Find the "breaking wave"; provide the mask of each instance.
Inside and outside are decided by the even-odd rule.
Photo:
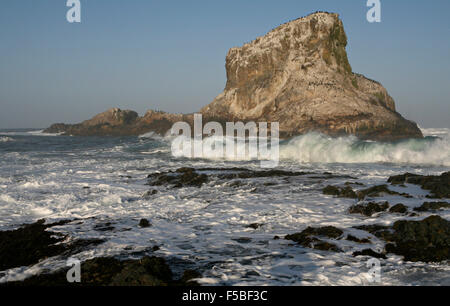
[[[13,139],[9,137],[3,136],[0,137],[0,142],[8,142],[13,141]]]
[[[439,136],[428,136],[423,139],[411,139],[395,142],[382,142],[364,141],[352,136],[334,138],[318,133],[311,133],[293,138],[286,143],[280,146],[280,158],[286,160],[292,160],[303,163],[382,163],[413,164],[450,166],[450,134],[443,129],[437,133],[423,133],[426,135],[434,134]]]
[[[310,133],[292,138],[281,142],[279,148],[279,160],[292,161],[299,163],[340,163],[344,164],[371,163],[383,163],[440,166],[450,166],[450,129],[423,129],[424,139],[408,139],[395,142],[381,142],[361,140],[354,136],[347,136],[335,138],[319,133]],[[233,142],[233,138],[225,137],[209,137],[199,141],[188,138],[182,141],[193,144],[186,151],[180,151],[174,148],[173,138],[164,138],[172,143],[172,155],[176,157],[190,157],[194,156],[192,149],[196,143],[202,150],[202,158],[212,160],[248,161],[256,159],[249,156],[249,142],[235,143],[236,151],[230,155],[225,148],[226,140]],[[260,160],[270,159],[270,150],[264,154],[257,153]],[[223,147],[223,151],[218,154],[211,147]],[[235,154],[241,152],[242,156]]]

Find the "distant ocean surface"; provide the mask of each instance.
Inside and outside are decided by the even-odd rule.
[[[306,177],[250,179],[236,189],[227,182],[211,182],[199,188],[186,188],[174,189],[161,186],[158,193],[149,198],[142,195],[151,188],[146,183],[148,174],[185,167],[200,168],[212,167],[225,168],[237,167],[259,170],[260,161],[174,158],[171,154],[171,139],[150,134],[137,137],[80,137],[58,136],[27,130],[0,131],[0,230],[14,229],[25,223],[31,223],[43,217],[49,221],[77,218],[84,220],[83,226],[65,225],[57,229],[75,238],[103,238],[108,240],[94,249],[75,255],[81,260],[99,256],[114,256],[131,257],[147,253],[150,247],[157,245],[161,247],[155,254],[166,258],[179,269],[198,268],[203,274],[200,284],[209,285],[365,285],[366,262],[347,253],[329,253],[290,245],[287,240],[272,240],[275,235],[281,236],[298,232],[309,226],[331,225],[347,229],[355,225],[379,223],[390,224],[404,217],[388,213],[372,219],[348,214],[347,210],[356,201],[323,195],[321,191],[326,185],[342,185],[350,179],[336,178],[324,181],[311,181]],[[357,178],[352,180],[369,186],[384,184],[389,176],[408,172],[420,174],[440,174],[450,170],[450,129],[423,129],[426,139],[413,139],[392,143],[384,143],[361,141],[353,137],[332,138],[312,133],[281,142],[279,169],[320,173],[327,172]],[[415,285],[450,284],[450,267],[445,264],[404,263],[399,256],[389,256],[382,264],[382,285]],[[16,268],[0,273],[0,282],[19,279],[44,270],[65,267],[65,259],[57,257],[47,259],[32,267]],[[411,200],[397,196],[384,197],[392,204],[402,203],[412,208],[422,204],[428,192],[413,184],[405,188],[395,187],[414,196]],[[114,231],[98,231],[96,225],[109,222],[115,227]],[[153,226],[143,229],[135,226],[141,218],[147,218]],[[255,231],[244,226],[253,223],[265,224]],[[444,210],[437,213],[448,220],[450,212]],[[277,185],[270,185],[276,179]]]

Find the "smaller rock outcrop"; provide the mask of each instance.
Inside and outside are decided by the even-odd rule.
[[[349,213],[352,214],[361,214],[365,216],[370,217],[377,213],[384,212],[389,208],[389,203],[387,202],[381,203],[369,202],[371,203],[363,204],[358,204],[350,207],[349,209]]]
[[[341,252],[341,251],[335,244],[320,240],[319,238],[322,237],[333,239],[339,238],[343,235],[343,231],[335,227],[331,226],[317,228],[309,227],[301,232],[290,235],[286,235],[284,239],[293,241],[305,247],[311,248],[324,251],[328,251]]]
[[[105,240],[97,239],[81,239],[72,241],[69,243],[65,243],[66,236],[56,232],[47,230],[55,226],[60,226],[71,222],[71,220],[64,220],[57,223],[46,224],[44,218],[34,223],[24,225],[18,229],[0,232],[0,271],[23,266],[33,265],[46,258],[64,254],[69,255],[95,245],[101,244]]]
[[[413,184],[421,186],[422,189],[430,191],[431,195],[427,196],[429,198],[440,198],[438,199],[446,198],[450,198],[450,172],[446,172],[441,175],[432,175],[426,176],[408,173],[402,175],[392,176],[387,181],[393,185],[405,184],[406,183]]]
[[[421,212],[434,211],[442,209],[449,209],[450,207],[450,203],[444,202],[425,202],[419,207],[414,208],[414,211]]]
[[[343,187],[330,186],[332,185],[325,187],[323,190],[323,194],[328,195],[344,198],[349,198],[356,199],[357,195],[353,189],[349,186]]]
[[[446,220],[439,216],[435,215],[420,221],[402,220],[395,222],[392,226],[374,225],[366,225],[354,227],[358,229],[366,231],[387,242],[385,249],[386,253],[391,253],[403,256],[405,261],[439,262],[450,259],[450,221]]]
[[[10,282],[2,285],[5,286],[194,286],[199,285],[192,279],[202,277],[199,272],[191,270],[186,270],[180,279],[174,279],[172,270],[163,258],[152,256],[146,256],[137,260],[121,260],[110,257],[100,257],[85,261],[81,264],[82,274],[82,282],[71,284],[67,282],[66,276],[67,270],[61,270],[53,273],[36,275],[26,279],[21,282]]]
[[[90,119],[78,124],[73,125],[60,123],[54,124],[43,131],[46,133],[60,133],[64,135],[79,136],[135,136],[144,134],[148,132],[154,132],[158,134],[165,135],[171,128],[174,123],[180,121],[192,122],[192,115],[171,114],[163,112],[153,111],[149,111],[141,118],[136,112],[129,110],[122,110],[118,108],[113,108],[105,112],[99,114]]]

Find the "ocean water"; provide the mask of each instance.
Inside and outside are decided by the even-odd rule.
[[[165,257],[176,273],[188,268],[201,270],[203,277],[198,281],[205,285],[370,285],[367,278],[367,258],[351,256],[356,249],[381,248],[384,243],[371,236],[373,245],[361,245],[345,240],[338,241],[343,253],[324,252],[301,247],[283,239],[273,240],[274,235],[282,236],[302,231],[308,226],[336,226],[355,236],[366,237],[366,233],[353,229],[355,225],[379,223],[387,225],[406,217],[387,213],[371,218],[348,214],[347,210],[356,200],[324,196],[321,191],[326,185],[342,185],[346,182],[358,182],[366,185],[355,189],[386,183],[388,176],[411,172],[421,174],[439,174],[450,170],[450,131],[446,129],[424,129],[426,138],[422,140],[409,140],[393,143],[364,142],[352,137],[333,138],[313,133],[281,142],[279,169],[316,173],[311,175],[286,178],[263,178],[243,180],[240,185],[229,181],[214,180],[199,188],[183,188],[151,187],[160,191],[150,197],[142,197],[151,188],[146,185],[148,174],[189,166],[195,168],[215,167],[224,168],[238,167],[259,170],[259,161],[219,160],[211,158],[193,159],[171,156],[171,139],[150,134],[139,137],[98,138],[71,137],[45,134],[40,131],[0,131],[0,230],[9,230],[45,217],[49,222],[64,219],[78,219],[82,220],[52,229],[76,238],[103,238],[107,242],[76,255],[77,259],[84,260],[99,256],[117,256],[134,258],[147,254]],[[381,261],[381,285],[450,285],[450,268],[448,263],[432,264],[404,262],[401,257],[392,255]],[[33,274],[65,267],[67,258],[52,257],[30,267],[18,267],[0,273],[0,282],[24,279]],[[389,188],[414,195],[411,199],[395,196],[382,197],[392,204],[402,203],[412,208],[421,205],[428,192],[415,185]],[[140,218],[148,218],[152,226],[148,228],[138,228]],[[348,176],[325,179],[319,175],[325,172]],[[111,231],[101,231],[98,226],[109,222],[115,228]],[[245,227],[253,223],[262,223],[262,227],[256,230]],[[449,211],[439,211],[439,215],[449,220]],[[161,248],[153,253],[150,249],[156,245]],[[424,219],[426,214],[408,219]]]

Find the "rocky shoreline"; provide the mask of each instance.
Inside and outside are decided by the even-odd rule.
[[[348,228],[329,226],[316,227],[310,226],[296,233],[285,235],[284,239],[301,247],[323,252],[340,252],[355,257],[369,257],[385,259],[392,255],[401,256],[404,261],[417,262],[440,262],[444,264],[450,260],[450,222],[435,213],[450,208],[450,203],[445,201],[450,197],[450,172],[435,176],[427,176],[408,174],[389,177],[388,182],[392,186],[404,184],[414,184],[430,192],[426,202],[412,210],[401,203],[391,204],[382,197],[393,195],[407,199],[412,197],[406,193],[400,193],[390,189],[388,185],[383,185],[368,187],[356,181],[346,183],[345,187],[331,185],[323,189],[322,193],[336,197],[347,197],[357,202],[347,210],[349,215],[356,214],[364,218],[374,219],[383,214],[395,214],[401,218],[391,224],[365,223]],[[196,269],[187,269],[175,275],[168,260],[155,254],[160,248],[154,244],[145,251],[130,258],[130,254],[125,250],[121,256],[91,258],[82,263],[82,283],[74,286],[195,286],[199,285],[196,281],[207,267]],[[14,230],[0,232],[0,271],[26,266],[32,266],[46,259],[53,258],[67,258],[105,243],[104,239],[74,239],[57,231],[53,231],[54,228],[72,224],[83,225],[82,220],[73,219],[50,223],[40,220],[32,224],[26,224]],[[326,180],[336,178],[357,179],[328,173],[298,172],[276,170],[260,171],[243,168],[181,168],[172,171],[148,174],[148,186],[161,187],[159,191],[151,189],[144,196],[150,199],[161,192],[181,188],[200,188],[205,184],[218,184],[232,189],[243,184],[250,179],[274,179],[270,185],[266,183],[266,187],[276,186],[280,180],[298,177],[307,177],[312,180]],[[45,271],[21,281],[14,281],[1,284],[1,286],[68,286],[66,278],[68,268],[55,271]],[[114,231],[114,226],[109,223],[98,223],[95,229],[99,231]],[[143,229],[153,226],[149,220],[141,219],[135,226]],[[245,227],[256,232],[264,228],[264,224],[254,223]],[[383,241],[383,249],[374,248],[373,242],[376,238]],[[345,240],[349,243],[343,250],[338,244]],[[350,185],[357,186],[360,190],[354,190]],[[279,240],[283,237],[276,236],[272,239]],[[241,243],[247,243],[243,238],[239,238]],[[354,229],[360,234],[355,235]]]
[[[145,256],[139,259],[122,260],[114,257],[99,257],[88,260],[82,263],[82,282],[69,284],[66,277],[67,269],[58,270],[51,273],[44,273],[32,276],[22,281],[8,282],[0,286],[66,286],[70,285],[95,286],[195,286],[199,285],[192,280],[201,276],[199,272],[187,269],[179,279],[174,279],[172,271],[164,258],[153,256]],[[92,240],[76,240],[72,242],[65,242],[68,238],[56,232],[49,231],[52,227],[67,224],[78,220],[64,220],[58,223],[46,224],[44,220],[40,220],[35,223],[25,225],[15,230],[0,232],[0,270],[4,270],[17,267],[37,264],[39,261],[55,256],[68,258],[91,247],[106,242],[100,239]],[[138,225],[142,227],[150,226],[143,219]],[[152,249],[156,251],[157,247]]]

